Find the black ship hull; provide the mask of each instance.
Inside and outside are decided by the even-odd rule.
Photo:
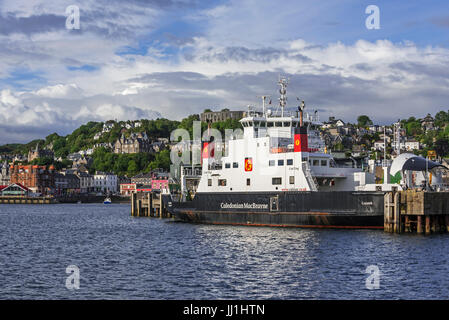
[[[178,203],[170,201],[168,205],[169,211],[180,221],[197,223],[216,224],[261,226],[292,227],[339,228],[365,228],[382,229],[384,221],[384,192],[378,192],[292,192],[287,191],[283,192],[259,192],[237,193],[197,193],[193,201],[182,202]]]

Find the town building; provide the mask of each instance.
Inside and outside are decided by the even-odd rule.
[[[48,194],[53,192],[55,187],[55,169],[53,165],[52,165],[47,168],[46,166],[28,165],[12,165],[10,168],[10,180],[11,184],[17,183],[24,186],[28,188],[35,193]]]
[[[30,194],[31,190],[28,188],[18,183],[12,183],[14,184],[0,186],[0,195],[5,196],[26,196]]]
[[[169,173],[167,172],[155,172],[152,174],[151,185],[152,190],[158,190],[162,191],[163,190],[168,191],[169,189]]]
[[[63,172],[59,173],[55,173],[55,184],[56,194],[61,195],[65,195],[69,194],[80,193],[80,180],[78,176],[73,173],[66,172]]]
[[[225,108],[220,111],[214,112],[213,111],[201,113],[200,118],[201,121],[204,122],[210,121],[211,123],[225,121],[229,119],[238,120],[242,119],[245,116],[246,112],[242,111],[230,111],[229,109]]]
[[[94,181],[95,191],[105,193],[105,194],[110,193],[116,193],[117,191],[117,180],[118,180],[116,175],[112,173],[104,172],[97,171],[94,176]]]
[[[119,154],[127,154],[145,152],[152,152],[153,150],[150,142],[145,132],[141,133],[133,133],[127,138],[123,133],[121,136],[115,143],[113,148],[113,152]]]
[[[35,150],[30,150],[28,154],[28,162],[30,162],[38,158],[48,157],[53,159],[54,157],[54,152],[48,149],[40,149],[39,147],[39,143],[37,143]]]
[[[134,183],[124,183],[120,184],[120,194],[123,196],[129,196],[137,190],[137,185]]]
[[[421,125],[424,131],[431,130],[433,130],[435,128],[434,123],[434,118],[428,113],[426,117],[421,120]]]
[[[418,150],[420,149],[420,145],[419,141],[413,140],[415,139],[410,139],[410,140],[403,142],[400,143],[400,148],[403,150],[409,151]]]
[[[131,183],[139,185],[151,185],[152,179],[152,174],[150,173],[140,173],[135,176],[131,177]]]
[[[0,164],[0,185],[9,185],[10,183],[10,167],[6,160],[3,164]]]
[[[75,173],[79,179],[80,188],[80,192],[83,193],[87,193],[91,192],[95,190],[94,176],[89,174],[89,173],[82,171],[77,171],[77,173]]]

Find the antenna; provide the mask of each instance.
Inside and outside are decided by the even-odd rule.
[[[279,91],[280,95],[279,101],[279,105],[281,108],[281,117],[285,116],[284,115],[284,109],[286,105],[287,99],[286,93],[286,89],[288,84],[288,79],[284,77],[280,77],[278,83],[280,87]]]
[[[271,98],[271,97],[270,95],[264,95],[260,96],[262,99],[263,105],[262,103],[263,112],[263,116],[265,116],[266,112],[265,105],[266,107],[265,103],[267,98]],[[271,104],[271,99],[270,100],[269,104]]]

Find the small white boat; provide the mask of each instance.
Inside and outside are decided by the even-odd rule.
[[[108,197],[106,198],[105,198],[103,203],[106,204],[111,204],[112,202],[110,198]]]

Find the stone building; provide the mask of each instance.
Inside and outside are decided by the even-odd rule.
[[[145,132],[141,133],[132,133],[127,139],[123,134],[115,143],[113,148],[114,152],[118,154],[125,153],[127,154],[145,152],[150,152],[153,150],[150,142]]]
[[[80,192],[80,178],[76,175],[72,173],[64,172],[60,173],[55,173],[55,185],[56,193],[60,195],[71,194]]]
[[[422,128],[426,131],[429,130],[433,130],[435,128],[434,125],[434,118],[428,113],[426,117],[425,118],[421,120],[421,124]]]
[[[47,168],[46,166],[28,165],[12,165],[10,168],[10,184],[16,183],[20,184],[28,188],[33,192],[37,193],[48,194],[53,192],[55,188],[55,169],[53,165],[52,165]]]
[[[28,162],[30,162],[38,158],[48,157],[53,158],[54,156],[54,155],[53,151],[46,149],[40,149],[39,146],[39,142],[36,146],[35,150],[30,150],[28,154]]]
[[[10,183],[10,168],[9,164],[6,161],[2,164],[0,164],[0,185],[9,185]]]
[[[201,121],[204,122],[211,121],[212,123],[217,122],[225,121],[229,119],[238,120],[242,119],[245,115],[245,111],[231,111],[228,109],[222,109],[221,111],[213,112],[205,112],[201,113],[200,118]]]
[[[131,183],[133,183],[139,185],[151,185],[152,179],[152,174],[150,173],[140,173],[131,178]]]

